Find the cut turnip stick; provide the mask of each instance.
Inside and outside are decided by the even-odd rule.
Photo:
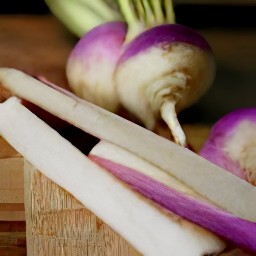
[[[107,169],[117,177],[131,186],[134,190],[139,192],[170,211],[207,229],[232,242],[238,246],[256,253],[256,223],[245,220],[237,217],[218,208],[191,197],[183,194],[135,170],[107,159],[91,155],[90,158],[101,166]]]
[[[167,173],[155,166],[149,162],[143,159],[121,147],[109,142],[102,140],[94,146],[90,152],[88,156],[95,156],[106,159],[110,160],[113,162],[120,164],[138,171],[157,180],[170,187],[176,190],[189,195],[202,199],[202,197],[183,183],[170,174]]]
[[[3,86],[14,94],[35,104],[53,114],[67,121],[98,138],[114,143],[134,153],[152,163],[167,172],[172,174],[193,189],[218,205],[238,216],[252,221],[256,221],[256,208],[253,203],[256,197],[256,187],[242,180],[230,173],[204,159],[191,151],[180,146],[114,114],[94,105],[75,97],[68,96],[19,71],[6,68],[0,68],[0,81]]]
[[[46,176],[65,189],[127,240],[133,246],[139,251],[145,255],[183,255],[194,256],[215,253],[221,251],[224,247],[224,243],[216,236],[204,229],[192,223],[184,226],[178,221],[176,215],[168,214],[150,201],[131,190],[108,172],[91,161],[69,142],[62,137],[53,129],[32,113],[20,103],[19,98],[12,97],[0,105],[0,134],[25,158]]]

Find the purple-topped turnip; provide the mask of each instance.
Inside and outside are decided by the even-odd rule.
[[[224,116],[216,122],[212,128],[208,139],[200,151],[199,154],[215,164],[229,171],[256,186],[256,112],[256,108],[243,108],[231,112]]]
[[[121,9],[125,12],[126,18],[129,22],[129,29],[127,32],[127,23],[120,21],[115,21],[102,24],[95,27],[85,34],[82,37],[71,52],[68,59],[66,69],[66,73],[69,84],[74,93],[84,99],[100,106],[110,111],[115,112],[119,106],[119,101],[115,87],[115,83],[113,77],[114,71],[119,58],[122,52],[125,48],[128,42],[128,38],[132,39],[131,33],[134,36],[140,33],[150,27],[164,22],[164,16],[158,10],[156,17],[152,19],[150,24],[148,20],[138,20],[138,18],[127,1],[120,1],[119,4]],[[141,2],[137,1],[134,5],[140,12],[141,17],[147,15],[141,11]],[[154,8],[159,10],[159,3],[162,1],[154,1]],[[170,4],[172,2],[167,1],[165,5],[171,11]],[[172,15],[168,12],[166,14],[170,21],[172,19]]]
[[[81,38],[72,51],[68,59],[66,70],[68,81],[71,88],[75,94],[108,110],[113,111],[117,110],[119,102],[113,82],[113,78],[112,76],[119,58],[122,52],[122,45],[125,39],[127,28],[125,23],[121,22],[110,22],[97,27],[88,32],[85,36]]]
[[[215,73],[215,64],[212,51],[206,40],[194,30],[178,24],[170,24],[175,22],[171,1],[157,0],[153,1],[137,1],[121,0],[119,5],[128,26],[128,31],[125,24],[116,22],[103,25],[86,34],[75,47],[70,56],[67,66],[67,76],[71,87],[76,94],[100,106],[115,112],[120,104],[140,120],[151,131],[160,117],[167,123],[177,144],[186,146],[186,138],[177,118],[176,113],[195,102],[209,88],[213,81]]]
[[[208,43],[203,37],[190,28],[176,24],[168,24],[155,27],[142,33],[129,44],[119,60],[115,74],[115,78],[119,99],[123,105],[135,115],[141,119],[147,128],[153,129],[157,120],[160,115],[169,127],[176,142],[181,145],[186,145],[186,139],[177,119],[176,113],[184,108],[189,106],[205,93],[212,83],[215,75],[215,64],[212,52]]]

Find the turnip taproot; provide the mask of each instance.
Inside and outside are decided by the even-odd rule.
[[[202,156],[217,165],[229,171],[256,186],[256,108],[242,108],[233,111],[220,118],[212,127],[209,137],[203,146],[199,153]]]
[[[74,48],[68,61],[67,68],[67,77],[71,87],[75,93],[88,100],[112,111],[117,109],[119,103],[140,120],[151,131],[160,117],[168,124],[176,143],[186,147],[186,138],[177,118],[177,112],[189,106],[205,93],[212,83],[215,75],[215,64],[213,54],[209,45],[205,39],[195,31],[179,24],[165,24],[174,22],[171,1],[156,0],[152,5],[147,1],[126,1],[118,1],[129,30],[124,29],[124,23],[113,23],[101,26],[93,30],[94,38],[90,39],[91,33],[86,34]],[[114,32],[102,36],[102,30],[106,25]],[[117,37],[119,42],[112,45],[105,42],[116,41]],[[103,58],[98,58],[98,51],[103,53]],[[88,47],[92,51],[82,50]],[[117,24],[120,28],[115,31]],[[107,103],[103,101],[104,97]]]

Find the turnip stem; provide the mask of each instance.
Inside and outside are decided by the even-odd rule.
[[[146,16],[145,11],[145,9],[144,8],[141,0],[138,0],[137,3],[137,7],[136,5],[137,9],[138,15],[140,18],[140,20],[145,20],[145,14]]]
[[[125,20],[128,24],[128,31],[126,39],[126,42],[130,42],[138,35],[145,30],[159,25],[170,23],[175,23],[175,17],[171,0],[138,0],[134,1],[130,0],[119,0],[119,4],[120,8]]]
[[[154,12],[153,14],[152,9],[148,1],[149,0],[142,0],[142,3],[144,7],[145,11],[145,23],[146,27],[150,27],[154,26],[155,17],[154,16]],[[155,0],[157,1],[159,0]]]
[[[136,15],[135,16],[134,5],[133,7],[130,0],[119,0],[119,5],[122,13],[128,26],[128,31],[126,37],[126,43],[127,43],[133,40],[133,38],[137,36],[139,34],[144,30],[142,26],[142,24]]]
[[[162,24],[164,21],[164,16],[162,11],[161,0],[151,0],[151,5],[152,5],[155,16],[155,21],[156,19],[157,24]]]
[[[182,146],[185,147],[186,145],[186,137],[182,128],[178,120],[175,108],[175,102],[170,100],[165,100],[162,105],[161,108],[161,116],[162,118],[166,123],[170,129],[172,133],[174,139],[177,144]]]
[[[175,14],[173,5],[172,0],[164,0],[164,4],[166,19],[167,23],[171,24],[174,23],[175,23]]]
[[[99,16],[103,18],[107,21],[114,20],[112,19],[117,18],[121,19],[121,17],[118,12],[113,9],[115,8],[111,8],[110,4],[106,3],[108,2],[104,0],[75,0],[86,6],[90,11],[90,9],[94,11]]]
[[[86,32],[90,30],[94,27],[106,22],[118,19],[121,19],[118,13],[107,6],[106,4],[99,0],[72,0],[74,1],[66,0],[60,0],[62,1],[54,0],[46,0],[47,4],[51,10],[76,36],[81,37]]]

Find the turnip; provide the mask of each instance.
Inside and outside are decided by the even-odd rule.
[[[134,192],[124,184],[120,182],[114,177],[85,156],[69,142],[62,137],[54,130],[23,106],[18,98],[12,97],[0,104],[0,135],[4,137],[22,156],[45,175],[74,196],[86,207],[104,221],[141,253],[144,255],[155,255],[194,256],[210,254],[221,252],[225,247],[225,243],[220,238],[208,231],[192,223],[184,221],[178,216],[166,212],[151,201]]]
[[[242,108],[233,111],[220,118],[212,127],[209,137],[200,151],[199,154],[210,161],[254,185],[256,185],[256,108]]]
[[[182,146],[186,146],[186,141],[185,136],[176,116],[176,111],[179,111],[195,102],[209,87],[213,80],[215,72],[215,66],[212,52],[208,44],[205,39],[194,31],[181,25],[175,24],[170,25],[163,25],[155,27],[141,34],[130,43],[120,58],[115,73],[115,79],[120,102],[135,115],[141,119],[147,128],[153,129],[160,114],[163,119],[168,125],[176,142]]]
[[[76,94],[111,111],[116,111],[120,104],[142,122],[146,128],[153,130],[160,116],[168,125],[176,143],[186,147],[186,138],[177,118],[177,112],[191,105],[203,95],[213,82],[215,71],[215,64],[212,51],[207,41],[195,31],[187,27],[177,24],[166,24],[175,22],[171,1],[130,1],[118,1],[128,28],[127,32],[122,23],[116,23],[102,25],[85,35],[75,47],[70,56],[67,65],[67,76],[70,86]],[[110,28],[114,26],[108,35],[102,33],[102,29],[106,27]],[[115,32],[117,25],[120,27]]]
[[[104,108],[111,111],[117,111],[119,106],[119,102],[113,82],[113,73],[119,58],[122,52],[122,45],[125,39],[127,28],[125,23],[121,22],[111,22],[99,26],[93,29],[80,39],[70,54],[67,63],[66,72],[69,84],[73,91],[79,96]]]
[[[153,133],[152,132],[125,119],[73,95],[62,90],[56,86],[52,88],[20,71],[6,68],[0,68],[0,83],[9,96],[14,94],[35,104],[43,109],[72,124],[84,131],[98,138],[115,144],[135,154],[177,178],[204,197],[211,201],[222,208],[242,218],[247,219],[252,221],[256,221],[256,209],[252,203],[255,199],[256,195],[256,187],[204,159],[186,148],[181,147],[170,141]]]
[[[95,156],[91,156],[90,158],[101,166],[107,169],[117,177],[131,186],[134,190],[139,192],[172,212],[204,227],[239,246],[244,249],[248,250],[255,253],[256,251],[256,223],[247,221],[243,219],[239,218],[209,204],[195,199],[194,198],[183,194],[135,170],[120,164],[115,163],[110,160]]]
[[[245,222],[243,219],[240,219],[211,205],[201,197],[200,197],[193,191],[170,175],[167,175],[160,169],[119,146],[101,140],[91,151],[89,157],[100,165],[107,169],[122,180],[128,183],[131,187],[157,202],[173,212],[185,218],[195,222],[220,235],[240,246],[245,249],[254,251],[256,250],[254,238],[256,233],[253,235],[256,230],[256,223]],[[158,180],[155,184],[154,180]],[[182,191],[182,195],[178,194]],[[185,211],[183,207],[187,208]]]
[[[115,144],[102,140],[94,146],[90,151],[89,155],[93,157],[94,156],[110,160],[113,162],[120,164],[133,169],[142,173],[157,180],[166,185],[175,189],[176,190],[203,200],[202,196],[201,196],[186,185],[180,181],[170,174],[168,174],[162,170],[158,167],[145,160],[129,151]]]

